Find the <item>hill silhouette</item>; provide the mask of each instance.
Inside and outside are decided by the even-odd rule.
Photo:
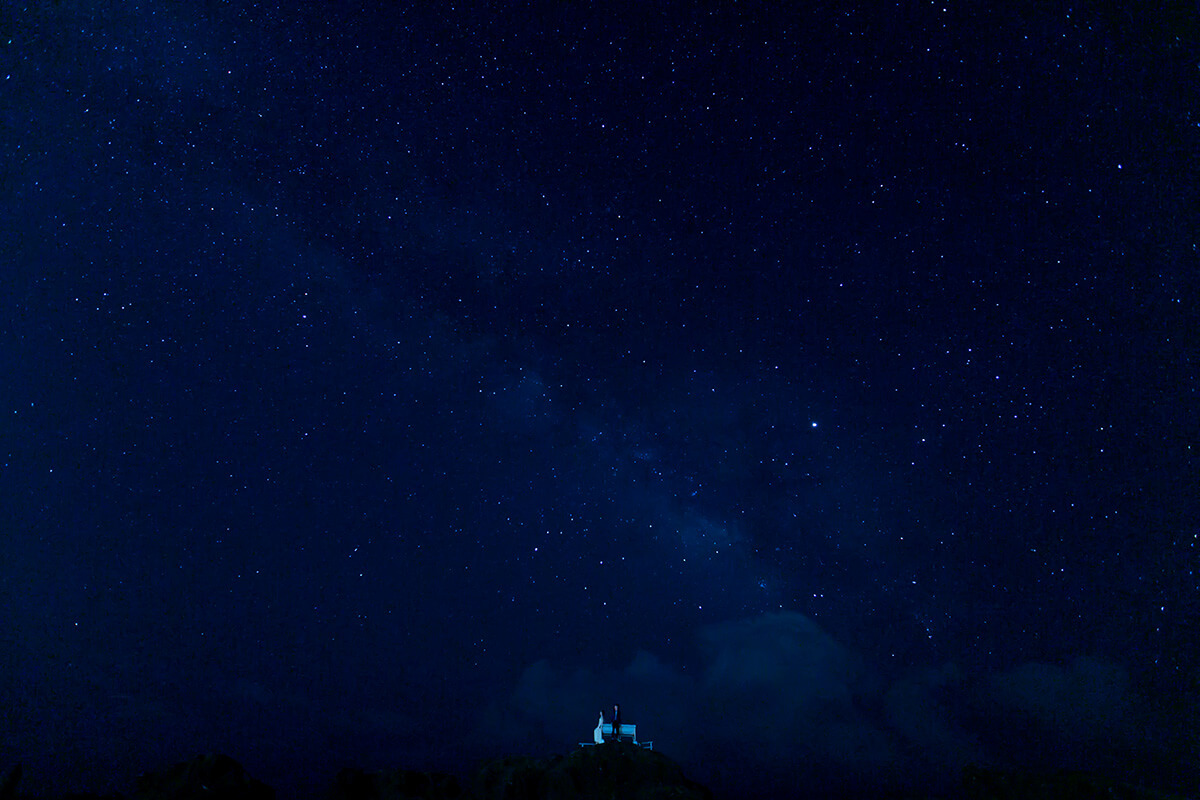
[[[602,746],[580,748],[568,754],[543,757],[513,755],[483,761],[466,782],[448,773],[403,769],[373,771],[346,767],[336,775],[324,796],[330,800],[714,800],[711,790],[687,778],[675,762],[659,753],[626,743],[609,743]],[[1029,772],[966,768],[960,787],[947,800],[1149,800],[1187,800],[1182,796],[1117,782],[1095,774],[1077,771]],[[63,795],[59,800],[276,800],[276,790],[250,775],[234,758],[221,754],[206,754],[139,777],[131,795],[76,792]],[[0,800],[45,800],[20,794],[18,788],[23,768],[18,763],[0,780]],[[798,785],[791,796],[798,798],[823,796]],[[906,798],[934,796],[917,790],[902,796]]]

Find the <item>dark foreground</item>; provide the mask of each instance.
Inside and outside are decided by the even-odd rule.
[[[608,744],[598,747],[581,748],[565,756],[542,758],[515,756],[485,761],[466,783],[449,774],[400,769],[376,772],[344,768],[329,785],[328,800],[713,800],[712,791],[686,778],[679,766],[661,754],[625,744]],[[251,776],[232,757],[212,753],[140,777],[131,796],[76,793],[63,796],[60,800],[276,800],[276,790]],[[1182,797],[1111,781],[1097,775],[1074,772],[1038,774],[977,769],[967,769],[957,796],[969,800],[1186,800]],[[34,800],[18,792],[22,768],[18,765],[7,772],[0,786],[0,800]],[[798,787],[796,797],[808,796]]]

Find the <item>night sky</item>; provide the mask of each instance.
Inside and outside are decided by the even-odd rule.
[[[484,756],[570,752],[617,701],[643,738],[726,798],[951,786],[964,765],[1085,768],[1168,790],[1200,786],[1200,521],[1200,312],[1200,41],[1195,3],[1090,10],[1057,3],[747,4],[421,4],[68,1],[0,4],[0,771],[23,760],[27,792],[130,790],[135,775],[212,751],[226,751],[287,798],[316,796],[343,766],[469,770]]]

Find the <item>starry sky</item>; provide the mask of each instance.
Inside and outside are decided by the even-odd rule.
[[[214,750],[227,752],[287,797],[314,797],[343,766],[435,768],[465,773],[479,757],[566,752],[590,738],[599,711],[621,702],[624,721],[726,798],[952,785],[964,764],[1088,768],[1162,788],[1195,787],[1200,685],[1198,471],[1200,65],[1195,4],[1092,10],[1054,3],[745,4],[394,4],[65,0],[0,7],[0,759],[24,762],[27,791],[128,790],[137,774]]]

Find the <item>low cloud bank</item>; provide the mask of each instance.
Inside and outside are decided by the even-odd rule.
[[[479,735],[516,749],[562,750],[589,739],[598,713],[619,699],[626,721],[638,723],[638,736],[687,767],[692,776],[719,789],[779,793],[800,786],[838,791],[878,787],[957,785],[964,765],[1099,769],[1126,780],[1134,766],[1147,763],[1146,753],[1136,753],[1139,701],[1122,666],[1093,658],[1079,658],[1066,665],[1027,662],[1012,669],[969,675],[953,664],[919,670],[889,684],[859,656],[801,614],[786,611],[710,626],[698,632],[702,662],[692,669],[666,664],[651,652],[640,651],[624,669],[563,671],[543,660],[527,667],[508,699],[488,710]]]

